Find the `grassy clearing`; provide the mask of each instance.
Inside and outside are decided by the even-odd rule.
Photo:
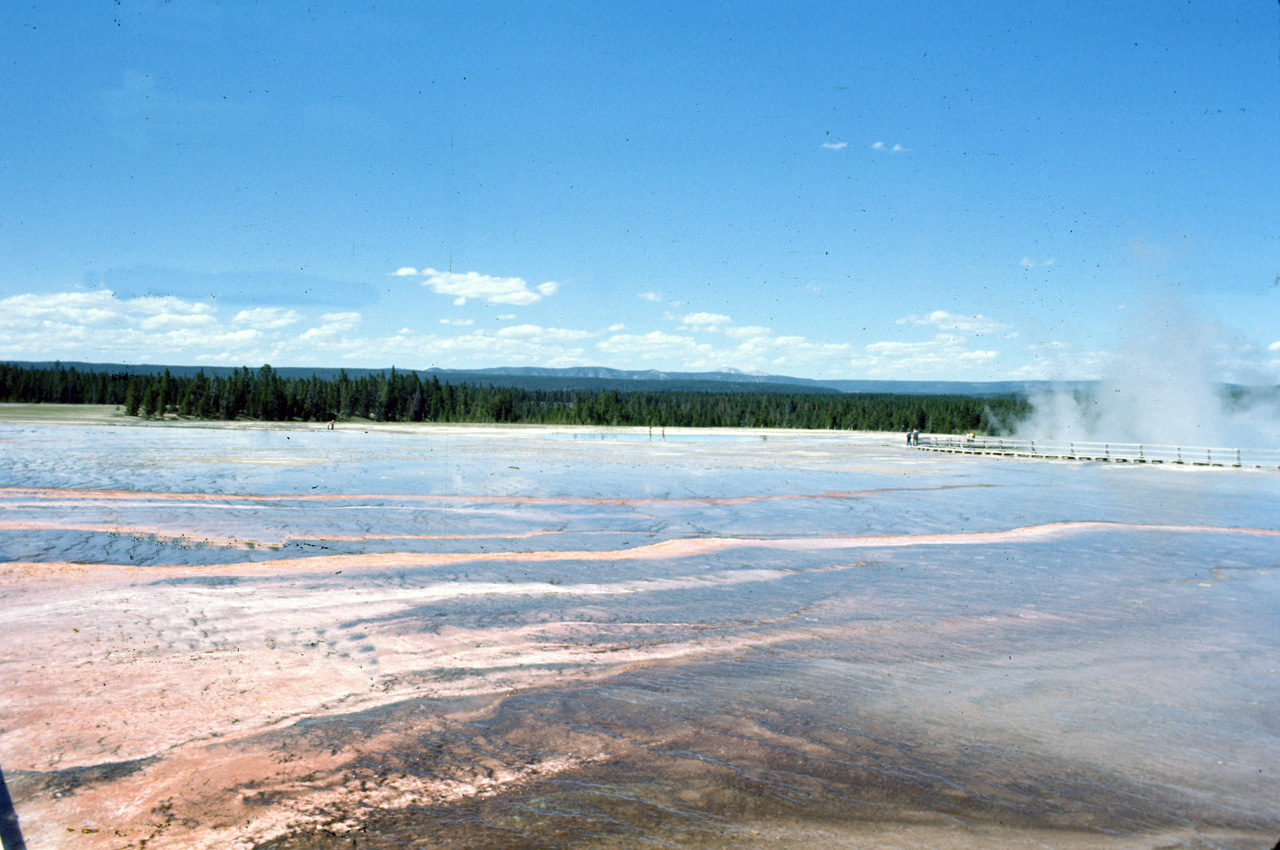
[[[0,421],[37,422],[72,422],[76,423],[107,422],[118,424],[137,422],[137,418],[125,416],[122,406],[113,405],[56,404],[0,403]]]

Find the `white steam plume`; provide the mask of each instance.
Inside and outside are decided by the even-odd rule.
[[[1019,436],[1056,441],[1102,441],[1167,445],[1259,448],[1280,446],[1280,394],[1273,388],[1254,386],[1240,398],[1233,398],[1224,382],[1231,379],[1249,384],[1261,384],[1261,370],[1242,375],[1239,362],[1229,368],[1221,361],[1231,348],[1226,331],[1219,325],[1196,319],[1183,309],[1166,304],[1146,309],[1106,377],[1089,392],[1060,391],[1032,396],[1033,416],[1015,427]]]

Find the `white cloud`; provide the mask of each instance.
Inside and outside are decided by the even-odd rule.
[[[692,337],[675,335],[659,331],[654,331],[647,334],[618,334],[599,341],[595,347],[604,354],[625,356],[631,364],[660,361],[676,361],[689,364],[687,368],[696,369],[698,363],[707,363],[706,356],[715,353],[711,345],[697,343]]]
[[[360,322],[362,318],[361,313],[351,312],[336,312],[321,315],[321,320],[324,324],[318,327],[311,327],[297,338],[302,341],[330,343],[343,337],[345,333],[354,329]]]
[[[25,325],[49,321],[93,325],[114,322],[136,323],[150,317],[172,317],[176,322],[178,317],[210,316],[214,309],[207,304],[187,301],[171,296],[147,296],[122,300],[109,290],[96,290],[87,292],[74,292],[18,295],[0,300],[0,321],[4,324],[21,323]]]
[[[747,371],[790,369],[802,372],[838,372],[853,349],[849,344],[816,343],[801,336],[775,336],[769,328],[761,326],[731,326],[729,317],[718,314],[700,313],[683,317],[687,324],[680,329],[693,332],[718,330],[723,334],[718,338],[735,340],[727,345],[699,341],[695,336],[656,331],[645,334],[614,334],[597,343],[597,350],[623,367],[641,367],[688,371],[702,371],[720,368],[727,365]]]
[[[538,302],[544,297],[555,294],[560,286],[557,282],[549,281],[538,285],[535,292],[524,279],[517,277],[496,277],[475,272],[460,273],[444,272],[426,268],[420,273],[425,277],[421,284],[428,287],[438,294],[454,296],[454,304],[460,306],[465,304],[468,299],[478,299],[493,304],[505,304],[525,306]]]
[[[640,299],[652,302],[659,302],[663,301],[662,293],[650,291],[651,292],[643,292],[636,295]]]
[[[865,350],[871,353],[883,356],[903,356],[912,355],[924,351],[935,350],[938,346],[936,341],[921,342],[883,341],[866,345]]]
[[[285,327],[300,321],[302,317],[295,310],[280,308],[263,307],[241,310],[233,319],[233,323],[246,325],[261,330],[270,330]]]
[[[412,318],[403,312],[382,316],[336,311],[315,317],[302,308],[262,307],[218,313],[217,302],[167,297],[120,298],[105,289],[0,298],[0,359],[226,364],[326,365],[479,368],[505,364],[556,366],[602,365],[672,371],[703,371],[724,367],[810,377],[962,379],[1088,377],[1103,373],[1111,355],[1104,351],[1085,351],[1053,339],[1007,349],[1006,340],[1015,336],[1010,326],[985,315],[962,315],[939,310],[899,318],[897,332],[880,337],[848,336],[859,343],[822,341],[760,325],[735,325],[728,314],[660,308],[670,323],[652,332],[638,321],[593,324],[590,330],[516,323],[516,313],[500,313],[498,319]],[[1245,351],[1224,354],[1268,372],[1280,371],[1280,338]]]
[[[169,296],[147,296],[122,300],[109,290],[17,295],[0,300],[0,357],[11,359],[73,359],[114,362],[164,361],[173,362],[224,362],[216,358],[223,353],[238,355],[263,342],[263,332],[252,327],[229,332],[218,320],[213,305]]]
[[[385,363],[389,360],[414,368],[436,365],[458,368],[482,368],[504,363],[530,363],[550,367],[589,365],[593,362],[575,342],[595,335],[589,332],[558,328],[547,328],[531,325],[519,325],[492,331],[480,329],[454,336],[402,334],[392,339],[366,339],[348,340],[349,350],[348,359],[353,361]],[[423,363],[424,353],[432,359]]]
[[[346,329],[352,328],[362,320],[362,315],[357,312],[334,312],[321,315],[321,320],[327,323],[342,327]]]
[[[876,150],[880,150],[885,147],[883,142],[877,141],[872,144],[869,148]]]
[[[494,336],[500,339],[507,339],[516,338],[536,341],[545,344],[557,344],[584,339],[596,335],[586,331],[557,328],[549,328],[528,324],[504,327],[495,332]]]
[[[1018,336],[1008,325],[982,315],[968,316],[937,310],[924,315],[910,315],[896,320],[896,324],[935,328],[933,339],[920,341],[906,340],[889,340],[874,342],[862,347],[863,354],[850,359],[849,367],[858,369],[865,377],[946,376],[963,377],[967,372],[985,380],[1002,356],[1000,351],[972,345],[972,337],[993,335],[1010,340]]]
[[[1037,264],[1028,257],[1025,256],[1020,260],[1019,265],[1025,268],[1032,268]]]
[[[1001,333],[1015,337],[1017,333],[1011,333],[1008,325],[981,315],[973,316],[964,316],[938,310],[923,316],[910,315],[896,320],[897,324],[911,324],[921,326],[932,326],[942,330],[949,330],[965,334],[982,335]]]
[[[722,332],[726,335],[738,339],[762,339],[767,337],[771,333],[771,329],[763,326],[734,326],[722,328]]]
[[[153,331],[172,330],[182,328],[211,328],[219,326],[217,321],[213,316],[206,314],[174,313],[162,313],[146,317],[138,322],[138,328],[144,331]]]
[[[416,269],[412,267],[402,267],[393,272],[388,276],[396,276],[400,277],[407,276],[416,276],[418,273]]]
[[[934,339],[920,342],[885,341],[868,344],[863,349],[871,358],[862,362],[864,370],[873,374],[945,374],[988,365],[999,357],[999,351],[966,348],[962,339],[949,334],[938,334]]]
[[[847,147],[847,142],[840,142],[836,143],[828,142],[824,142],[821,148],[832,150],[839,150]]]
[[[210,314],[214,311],[210,305],[198,302],[191,302],[172,296],[142,296],[123,302],[129,310],[153,315],[192,314]]]
[[[1080,350],[1072,343],[1055,340],[1031,343],[1025,347],[1033,361],[1006,372],[1008,380],[1035,380],[1052,379],[1067,375],[1083,379],[1100,377],[1111,370],[1116,357],[1110,352],[1098,350]]]
[[[908,150],[899,144],[894,144],[890,151],[897,152],[902,152]]]
[[[724,325],[732,324],[728,315],[701,312],[684,315],[681,320],[688,329],[717,331]]]
[[[1280,352],[1280,340],[1272,343],[1267,346],[1267,351]]]

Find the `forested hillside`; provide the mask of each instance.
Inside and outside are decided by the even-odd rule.
[[[424,380],[413,372],[388,372],[352,378],[341,372],[336,379],[283,377],[268,365],[252,371],[246,367],[221,376],[174,376],[167,371],[156,375],[54,368],[33,368],[0,364],[0,400],[11,402],[121,405],[128,415],[154,418],[169,415],[199,419],[253,419],[275,421],[318,421],[364,419],[379,421],[802,428],[901,431],[911,428],[941,433],[997,433],[999,422],[1015,422],[1030,411],[1027,402],[1021,398],[876,394],[821,394],[760,391],[600,391],[540,390]]]

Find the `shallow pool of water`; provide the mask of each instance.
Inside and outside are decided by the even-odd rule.
[[[813,847],[1271,847],[1280,836],[1275,800],[1280,799],[1280,475],[1250,470],[1185,470],[928,455],[863,435],[815,434],[598,439],[538,429],[184,429],[0,424],[3,583],[0,758],[31,846],[53,846],[72,828],[83,847],[150,846],[255,847],[539,847],[544,846]]]

